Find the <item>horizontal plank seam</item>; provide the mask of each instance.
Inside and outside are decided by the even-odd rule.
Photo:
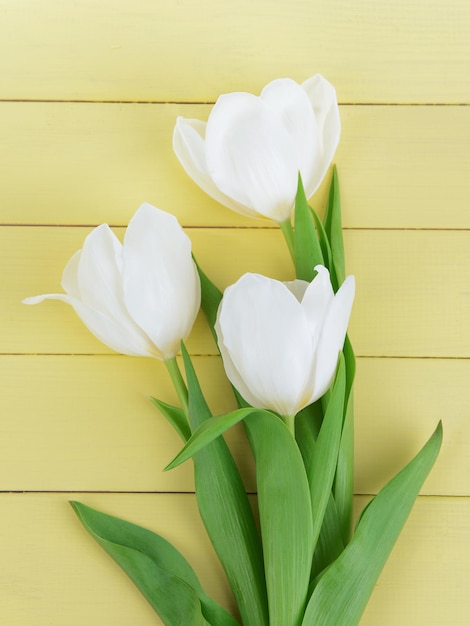
[[[343,227],[343,232],[363,232],[367,231],[378,232],[388,231],[395,232],[470,232],[470,227],[370,227],[357,226],[352,227]],[[0,228],[94,228],[102,223],[84,223],[83,224],[71,223],[0,223]],[[274,231],[279,229],[275,224],[263,226],[201,225],[181,224],[185,229],[192,230],[222,230],[259,231]],[[107,224],[111,228],[125,228],[128,224]]]
[[[129,358],[125,355],[120,354],[94,353],[73,353],[51,352],[0,352],[0,357],[35,357],[39,356],[44,357],[75,357],[114,358]],[[419,360],[442,360],[465,361],[470,360],[470,356],[430,355],[390,355],[384,354],[378,355],[356,354],[356,358],[361,359],[385,359],[408,360],[412,359]],[[209,353],[191,353],[191,357],[202,358],[219,358],[219,354]]]
[[[39,99],[5,98],[0,98],[0,103],[46,103],[69,104],[115,104],[162,105],[166,104],[191,106],[196,105],[214,105],[216,101],[212,100],[205,101],[201,100],[188,101],[170,100],[114,100],[68,99]],[[361,101],[355,102],[347,101],[339,102],[339,106],[377,106],[418,107],[425,106],[436,107],[461,106],[463,107],[470,106],[470,102],[416,102],[412,101],[408,102],[378,101]]]
[[[0,490],[0,496],[5,495],[60,495],[73,494],[88,495],[172,495],[195,496],[195,491],[140,491],[118,490],[113,491],[93,490]],[[470,498],[470,495],[454,494],[419,494],[419,498],[466,499]],[[375,497],[376,493],[358,493],[353,494],[359,497]],[[253,496],[257,495],[256,491],[248,491],[246,495]]]

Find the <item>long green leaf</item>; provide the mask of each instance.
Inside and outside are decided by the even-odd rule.
[[[341,525],[335,501],[333,496],[330,492],[319,537],[315,549],[312,570],[312,578],[314,578],[341,553],[344,548]],[[296,438],[306,468],[310,467],[314,453],[316,443],[323,419],[322,402],[318,401],[304,409],[297,415],[295,420]]]
[[[384,565],[408,517],[414,502],[437,457],[442,441],[442,426],[439,422],[437,429],[416,457],[383,488],[364,510],[357,525],[354,537],[339,557],[326,571],[319,581],[309,602],[302,626],[335,626],[342,625],[353,626],[357,625]]]
[[[312,514],[309,489],[305,468],[297,444],[285,424],[276,416],[263,412],[259,412],[246,418],[244,423],[255,456],[259,505],[269,603],[269,612],[270,624],[278,626],[299,626],[305,609],[313,554],[312,527]]]
[[[324,261],[322,252],[315,226],[311,210],[307,202],[301,178],[299,173],[298,186],[295,202],[294,221],[294,233],[296,277],[311,282],[316,274],[314,267],[319,264],[324,265]]]
[[[341,215],[341,205],[339,183],[336,166],[334,166],[332,178],[330,186],[327,206],[324,219],[325,231],[329,240],[333,262],[333,267],[331,273],[335,281],[335,291],[342,284],[345,278],[345,259]]]
[[[342,536],[340,520],[337,509],[335,500],[332,493],[330,492],[319,537],[315,549],[313,561],[311,578],[314,579],[341,554],[345,547]]]
[[[214,329],[219,305],[222,299],[222,293],[203,271],[194,258],[200,279],[201,285],[201,307],[206,317],[215,341],[217,345],[217,337]]]
[[[348,543],[351,537],[352,525],[354,478],[354,407],[353,384],[356,369],[355,356],[347,335],[343,350],[346,369],[346,382],[344,406],[344,420],[334,486],[334,496],[341,525],[344,544]]]
[[[331,275],[332,273],[333,264],[332,253],[327,235],[323,224],[317,214],[313,208],[311,208],[311,212],[314,223],[322,252],[325,267],[327,267],[330,272],[332,284],[335,291],[339,288],[335,283],[335,274]]]
[[[97,511],[79,502],[70,502],[81,522],[92,536],[111,557],[115,560],[134,582],[167,626],[202,626],[207,623],[213,626],[238,626],[238,622],[204,592],[194,571],[184,557],[168,542],[160,536],[146,529],[112,516]]]
[[[195,480],[197,500],[201,516],[213,545],[225,571],[238,605],[244,626],[268,626],[267,600],[261,543],[246,492],[236,465],[223,439],[219,437],[194,455]],[[187,351],[183,345],[182,350],[188,386],[190,422],[193,430],[197,429],[204,421],[211,418],[211,413],[203,396],[193,367]]]
[[[189,425],[182,409],[166,403],[153,397],[150,397],[151,402],[157,407],[163,416],[167,419],[185,443],[190,438],[191,432]]]
[[[227,430],[245,418],[252,413],[260,410],[251,407],[246,409],[238,409],[229,413],[209,418],[200,424],[178,454],[168,465],[165,470],[170,470],[181,464],[190,458]]]
[[[335,382],[332,388],[328,405],[318,437],[316,441],[307,474],[310,490],[313,518],[313,541],[315,546],[319,536],[325,512],[331,492],[336,469],[343,423],[343,411],[346,377],[344,359],[341,354],[339,361]]]

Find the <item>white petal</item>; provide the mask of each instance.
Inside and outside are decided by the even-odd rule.
[[[213,181],[223,193],[260,214],[277,221],[284,221],[290,216],[297,188],[298,170],[295,144],[284,126],[280,122],[279,115],[258,97],[245,93],[234,93],[220,96],[211,113],[206,128],[206,155],[208,168]]]
[[[300,304],[308,287],[310,283],[304,280],[298,279],[292,281],[285,281],[283,283],[296,298]]]
[[[75,265],[77,273],[78,287],[80,298],[84,303],[112,317],[126,315],[122,294],[121,257],[122,245],[107,224],[104,224],[94,229],[86,238],[79,259],[74,263],[74,256],[63,274],[70,276],[74,274],[69,270]]]
[[[143,204],[131,220],[125,234],[123,252],[123,273],[124,295],[126,306],[133,319],[145,332],[166,358],[174,357],[179,350],[180,342],[189,335],[200,306],[200,283],[196,268],[191,256],[191,243],[175,217],[148,204]]]
[[[283,415],[293,414],[303,406],[310,394],[310,375],[313,360],[312,350],[305,338],[310,332],[300,305],[296,299],[282,283],[256,274],[246,274],[237,283],[226,290],[221,305],[218,324],[222,334],[219,338],[230,358],[227,374],[232,375],[235,368],[239,373],[232,381],[236,386],[241,376],[250,396],[245,398],[254,406],[271,409]]]
[[[173,134],[173,148],[176,155],[185,171],[200,188],[211,197],[225,206],[241,214],[251,217],[259,217],[256,212],[238,203],[221,192],[216,185],[209,174],[206,160],[205,147],[205,133],[206,123],[199,120],[178,117]]]
[[[321,156],[318,140],[319,130],[318,123],[309,98],[305,90],[292,79],[285,78],[273,81],[264,88],[260,97],[279,117],[280,122],[285,128],[291,137],[296,151],[296,170],[301,173],[302,180],[309,180],[318,165],[318,161]]]
[[[319,154],[316,164],[309,177],[302,177],[307,197],[311,197],[322,181],[332,161],[339,142],[341,127],[338,104],[335,89],[322,75],[316,75],[305,81],[302,85],[312,105],[318,126],[318,140]]]
[[[67,282],[71,281],[76,263],[78,278],[79,300],[92,309],[101,313],[106,319],[113,320],[115,326],[129,338],[125,341],[135,341],[139,344],[143,342],[150,344],[150,340],[132,318],[127,309],[124,301],[122,275],[122,245],[107,225],[101,225],[93,230],[86,238],[80,256],[76,261],[72,258],[64,273],[67,277]]]
[[[336,294],[326,314],[317,351],[316,361],[315,390],[312,402],[322,396],[332,383],[337,365],[339,353],[343,347],[353,303],[355,292],[355,281],[353,276],[348,276]]]
[[[331,284],[329,272],[324,266],[319,265],[315,267],[317,275],[308,286],[302,300],[302,306],[309,321],[312,336],[315,342],[315,347],[319,337],[325,316],[334,298],[334,292]]]
[[[143,356],[161,358],[161,356],[152,345],[143,335],[137,333],[132,336],[112,319],[103,314],[73,297],[63,294],[47,294],[28,298],[23,301],[26,304],[36,304],[48,299],[59,300],[71,305],[77,314],[90,331],[94,335],[102,342],[114,350],[120,353],[132,356]]]

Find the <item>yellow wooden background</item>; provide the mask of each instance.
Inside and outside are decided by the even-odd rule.
[[[210,592],[228,607],[233,606],[227,586],[197,516],[190,464],[165,474],[160,471],[180,447],[178,438],[145,399],[148,393],[170,402],[176,401],[161,363],[113,354],[87,332],[69,308],[55,301],[29,308],[19,303],[26,296],[59,290],[62,268],[93,226],[106,221],[121,231],[141,202],[147,201],[176,214],[193,240],[196,256],[215,282],[224,287],[248,269],[287,279],[293,274],[278,230],[233,214],[205,196],[184,174],[171,150],[171,135],[176,116],[205,117],[219,93],[238,90],[259,92],[265,83],[281,75],[303,80],[319,71],[337,86],[343,126],[342,141],[336,157],[342,190],[348,270],[356,275],[358,288],[350,334],[358,355],[357,404],[357,509],[416,452],[442,418],[446,435],[440,458],[378,583],[360,626],[469,625],[470,460],[470,5],[464,0],[137,0],[0,0],[0,244],[1,266],[0,335],[0,623],[11,626],[148,625],[160,623],[130,582],[83,530],[67,503],[73,498],[158,531],[178,546],[192,563]],[[203,320],[199,320],[189,344],[214,411],[230,408],[228,389]],[[240,429],[227,436],[252,491],[252,467]],[[313,201],[320,211],[325,199],[325,184]]]

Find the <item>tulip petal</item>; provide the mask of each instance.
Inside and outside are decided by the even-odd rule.
[[[122,245],[107,224],[103,224],[94,229],[86,238],[79,258],[75,262],[75,255],[70,261],[64,273],[68,287],[73,286],[73,273],[76,265],[79,294],[79,298],[83,304],[100,313],[107,319],[113,320],[116,327],[121,329],[121,333],[126,334],[130,341],[136,341],[137,345],[145,343],[150,346],[151,341],[134,321],[130,315],[124,302],[121,271],[122,265]]]
[[[322,76],[318,74],[304,81],[302,86],[310,100],[318,124],[319,156],[316,162],[316,166],[303,178],[307,198],[311,197],[322,181],[332,160],[339,142],[341,127],[338,105],[335,88]]]
[[[220,191],[212,179],[208,170],[205,151],[205,137],[206,123],[195,119],[186,119],[178,116],[173,135],[173,149],[183,168],[193,181],[206,193],[215,200],[238,213],[252,217],[260,217],[257,213],[251,209],[240,204]]]
[[[280,282],[256,274],[245,274],[237,283],[226,290],[219,313],[218,329],[221,351],[227,373],[231,381],[250,404],[258,408],[272,409],[282,415],[292,415],[304,406],[309,396],[309,377],[312,367],[313,356],[310,342],[306,340],[310,330],[300,305],[294,295]]]
[[[52,299],[62,301],[72,306],[77,314],[90,331],[94,335],[102,342],[114,350],[120,353],[132,356],[160,357],[148,340],[141,334],[129,335],[127,329],[123,329],[115,320],[110,318],[75,298],[65,294],[46,294],[28,298],[22,301],[26,304],[36,304],[48,299]]]
[[[316,353],[316,365],[315,388],[311,403],[322,396],[331,384],[335,373],[339,353],[343,347],[355,293],[355,281],[353,276],[348,276],[337,292],[327,311]]]
[[[284,221],[290,216],[296,192],[298,173],[296,149],[291,136],[280,122],[279,115],[258,97],[247,93],[233,93],[219,97],[210,115],[206,129],[206,155],[209,172],[217,187],[225,194],[262,215],[280,222]]]
[[[86,238],[79,258],[76,263],[77,279],[80,298],[85,304],[102,312],[107,316],[119,318],[123,316],[130,318],[125,308],[122,291],[121,267],[122,263],[121,255],[122,251],[122,245],[107,224],[103,224],[94,229]],[[75,264],[74,256],[64,272],[70,281]]]
[[[302,300],[302,307],[305,312],[310,325],[312,338],[314,337],[316,346],[326,314],[334,298],[334,293],[331,284],[329,272],[324,266],[318,265],[315,268],[317,275],[308,286]]]
[[[296,151],[296,160],[295,165],[297,170],[301,175],[302,179],[308,178],[310,173],[317,167],[317,163],[320,157],[320,146],[318,141],[319,127],[317,120],[312,108],[312,104],[305,90],[293,80],[288,78],[273,80],[263,90],[260,97],[278,116],[280,124],[286,129],[290,136]]]
[[[131,220],[125,234],[123,250],[123,277],[124,297],[127,308],[132,317],[151,339],[161,352],[165,359],[174,357],[179,350],[180,342],[189,335],[200,306],[200,283],[196,268],[191,256],[191,242],[178,223],[175,217],[148,204],[143,204]]]
[[[300,304],[310,283],[304,280],[296,279],[292,281],[285,281],[283,283],[296,298]]]

